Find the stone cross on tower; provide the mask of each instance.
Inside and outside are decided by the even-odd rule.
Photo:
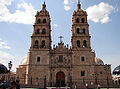
[[[59,36],[61,37],[57,37],[60,38],[60,43],[64,42],[62,40],[63,36]]]
[[[82,9],[81,8],[80,0],[78,0],[78,4],[77,5],[78,9]]]

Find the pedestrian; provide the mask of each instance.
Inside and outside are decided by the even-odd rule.
[[[16,89],[16,82],[14,81],[13,80],[10,84],[10,89]]]
[[[84,89],[86,89],[86,85],[84,85]]]
[[[16,89],[20,89],[20,87],[19,80],[16,80]]]
[[[100,85],[98,83],[98,89],[100,89]]]
[[[86,89],[88,89],[88,84],[86,82]]]
[[[0,89],[6,89],[6,87],[4,85],[0,85]]]

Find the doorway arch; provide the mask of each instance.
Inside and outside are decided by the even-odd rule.
[[[56,78],[56,86],[59,87],[65,87],[65,76],[64,72],[60,71],[58,73],[57,71]]]

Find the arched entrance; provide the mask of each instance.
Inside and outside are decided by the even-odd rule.
[[[56,86],[59,87],[65,87],[65,74],[61,71],[59,71],[56,75]]]

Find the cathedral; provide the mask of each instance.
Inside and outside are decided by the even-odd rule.
[[[32,36],[31,37],[31,45],[28,53],[27,56],[19,66],[17,69],[16,74],[17,78],[20,80],[20,84],[29,87],[36,87],[43,88],[45,84],[47,88],[48,87],[63,87],[68,86],[68,87],[72,86],[72,88],[82,88],[86,85],[89,87],[97,87],[98,85],[102,87],[110,87],[112,84],[111,65],[106,65],[101,59],[96,57],[95,52],[91,49],[91,45],[90,40],[91,37],[89,33],[89,25],[87,19],[87,15],[86,11],[82,10],[80,2],[78,0],[77,9],[73,11],[72,24],[72,32],[71,43],[71,47],[67,46],[69,45],[64,45],[64,42],[61,40],[58,44],[56,47],[55,44],[52,48],[51,44],[52,40],[51,39],[51,20],[49,12],[46,9],[46,5],[45,1],[42,6],[42,10],[37,12],[35,16],[35,22],[33,26],[34,27]],[[63,37],[61,36],[60,36],[60,40]]]

